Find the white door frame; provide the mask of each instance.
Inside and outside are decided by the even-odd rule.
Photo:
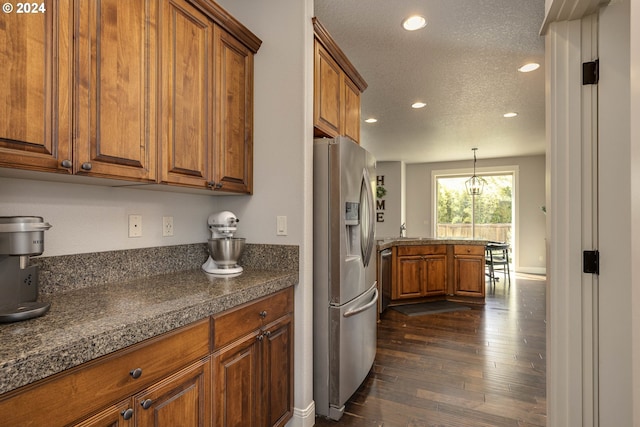
[[[638,365],[631,362],[638,359],[639,338],[633,328],[640,323],[640,316],[633,314],[632,301],[640,299],[632,284],[632,254],[637,253],[639,243],[632,243],[633,232],[638,233],[631,220],[633,214],[637,219],[640,208],[631,193],[633,154],[640,155],[631,146],[630,128],[640,133],[631,113],[629,91],[634,87],[628,60],[633,53],[629,46],[629,1],[638,5],[639,0],[615,0],[605,7],[601,0],[560,0],[547,3],[547,16],[543,29],[546,40],[547,101],[547,204],[548,272],[547,397],[549,426],[587,426],[640,425],[640,419],[632,407],[640,400],[637,391],[640,387]],[[581,85],[581,63],[595,58],[600,51],[600,82],[597,87]],[[600,276],[585,275],[582,271],[582,250],[600,248],[601,256]]]

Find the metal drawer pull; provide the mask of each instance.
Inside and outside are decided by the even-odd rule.
[[[137,368],[135,369],[130,371],[130,376],[135,379],[137,379],[141,377],[142,373],[142,369],[141,368]]]
[[[267,314],[267,311],[261,311],[259,314],[262,319],[266,318]]]
[[[92,168],[92,164],[88,162],[86,162],[81,165],[81,168],[86,171],[90,171]]]
[[[378,291],[376,288],[374,291],[374,295],[371,301],[368,303],[362,306],[353,309],[348,311],[343,314],[343,317],[350,317],[357,314],[367,310],[368,309],[377,303],[378,297]]]
[[[150,408],[151,407],[153,402],[152,399],[146,399],[141,402],[141,404],[142,408],[146,410]]]

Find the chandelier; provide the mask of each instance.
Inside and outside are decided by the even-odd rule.
[[[473,173],[472,177],[465,182],[465,184],[468,194],[474,196],[481,195],[486,181],[481,177],[476,176],[476,154],[477,148],[472,148],[473,153],[474,157],[473,169]]]

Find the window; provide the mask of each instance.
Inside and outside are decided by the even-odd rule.
[[[482,194],[478,196],[471,196],[466,191],[465,184],[470,175],[459,176],[434,175],[435,179],[436,208],[435,235],[439,238],[471,238],[507,242],[513,245],[514,215],[514,173],[510,172],[504,173],[482,174],[487,183]]]

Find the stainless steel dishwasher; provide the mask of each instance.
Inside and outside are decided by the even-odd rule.
[[[392,249],[386,249],[380,252],[379,278],[380,282],[380,287],[382,295],[380,307],[380,313],[384,312],[391,300],[392,272],[391,264],[392,258]]]

